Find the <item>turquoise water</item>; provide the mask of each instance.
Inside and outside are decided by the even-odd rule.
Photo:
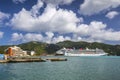
[[[0,64],[0,80],[120,80],[120,57],[116,57],[104,56],[102,57],[65,57],[69,60],[68,61],[58,62],[40,62],[22,63],[16,63]]]

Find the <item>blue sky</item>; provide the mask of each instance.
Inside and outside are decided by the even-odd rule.
[[[23,43],[31,41],[37,41],[41,42],[54,43],[66,40],[77,41],[98,42],[100,42],[110,44],[120,44],[120,0],[0,0],[0,45],[17,44]]]

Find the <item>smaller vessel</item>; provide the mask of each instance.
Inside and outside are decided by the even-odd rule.
[[[59,50],[55,53],[59,55],[70,56],[104,56],[108,54],[109,53],[105,53],[102,49],[95,48],[97,49],[87,49],[89,48],[83,49],[69,49],[63,48]]]

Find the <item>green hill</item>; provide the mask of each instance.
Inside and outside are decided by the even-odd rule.
[[[102,49],[106,52],[110,54],[108,55],[115,55],[120,56],[120,45],[112,45],[101,43],[96,43],[98,42],[91,43],[80,41],[81,42],[66,41],[61,42],[54,44],[49,44],[40,42],[32,41],[31,42],[19,44],[20,45],[15,45],[21,47],[23,50],[34,51],[36,52],[36,55],[40,55],[45,53],[48,54],[52,54],[56,52],[58,50],[64,47],[69,48],[73,48],[78,49],[82,48],[85,49],[86,47],[92,49],[93,49],[97,48]],[[14,45],[8,45],[6,46],[0,46],[0,53],[4,53],[4,51],[7,47],[12,46]]]
[[[40,55],[41,54],[46,53],[46,52],[45,48],[48,44],[40,42],[33,41],[31,42],[25,43],[18,45],[16,45],[20,47],[24,50],[31,51],[35,51],[36,53],[36,55]]]

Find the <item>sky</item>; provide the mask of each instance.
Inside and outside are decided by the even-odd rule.
[[[10,45],[23,43],[31,41],[36,41],[50,43],[55,43],[67,40],[76,41],[97,42],[103,43],[116,45],[116,44],[120,45],[120,0],[0,0],[0,45]]]

